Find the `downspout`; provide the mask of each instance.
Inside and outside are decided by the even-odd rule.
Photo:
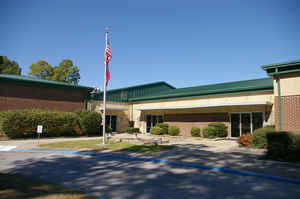
[[[276,76],[278,91],[278,112],[279,126],[279,130],[282,131],[282,116],[281,101],[281,94],[280,79],[280,75]]]

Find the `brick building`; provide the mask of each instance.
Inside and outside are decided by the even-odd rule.
[[[256,129],[268,125],[275,125],[278,130],[291,131],[300,131],[300,61],[287,62],[261,66],[270,77],[266,78],[256,79],[241,81],[184,88],[176,88],[164,82],[159,82],[118,89],[110,90],[107,93],[107,125],[112,127],[117,131],[122,132],[128,125],[131,120],[135,127],[139,128],[142,133],[148,133],[151,127],[160,122],[165,122],[179,127],[182,135],[190,136],[191,127],[198,127],[202,129],[210,122],[224,122],[228,127],[228,137],[238,137],[245,133],[252,133]],[[103,95],[93,99],[90,104],[90,109],[100,111],[103,109],[102,104]]]
[[[73,111],[77,109],[81,109],[86,108],[89,97],[89,93],[94,89],[92,88],[83,86],[67,84],[67,83],[39,79],[22,76],[0,74],[0,111],[15,109],[30,109],[34,108],[41,109],[47,109],[63,111]]]

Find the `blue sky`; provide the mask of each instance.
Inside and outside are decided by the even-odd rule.
[[[165,81],[176,87],[184,87],[231,81],[251,79],[267,77],[260,65],[300,59],[300,0],[203,0],[199,1],[153,0],[149,1],[133,0],[113,0],[107,1],[85,0],[28,0],[24,1],[10,0],[2,0],[0,16],[0,55],[5,55],[18,62],[22,69],[22,74],[27,76],[29,65],[41,59],[48,61],[51,65],[55,66],[63,59],[72,59],[79,68],[81,75],[80,85],[103,87],[103,79],[104,67],[103,63],[104,49],[104,34],[106,25],[111,29],[110,38],[111,42],[112,60],[110,65],[111,77],[108,89],[123,87],[159,81]]]

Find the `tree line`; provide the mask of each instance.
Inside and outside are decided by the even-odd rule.
[[[57,65],[59,66],[51,66],[48,62],[44,60],[40,60],[36,62],[31,64],[29,67],[30,71],[29,70],[28,75],[36,77],[42,79],[59,81],[77,85],[79,81],[80,77],[80,75],[79,68],[73,64],[73,61],[69,59],[64,59]],[[0,74],[4,74],[21,75],[21,71],[22,71],[17,62],[9,59],[5,56],[0,56]]]

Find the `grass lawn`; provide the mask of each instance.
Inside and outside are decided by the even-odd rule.
[[[43,182],[39,180],[26,177],[20,175],[6,174],[0,174],[0,199],[96,199],[96,197],[93,197],[78,191],[77,191],[57,185]]]
[[[174,146],[158,145],[136,145],[125,142],[113,143],[109,142],[107,145],[101,146],[102,141],[100,139],[98,140],[92,140],[72,141],[61,142],[39,145],[43,147],[60,148],[78,148],[99,149],[108,149],[124,151],[133,152],[150,152],[150,153],[163,151],[164,150],[172,149],[173,147]]]

